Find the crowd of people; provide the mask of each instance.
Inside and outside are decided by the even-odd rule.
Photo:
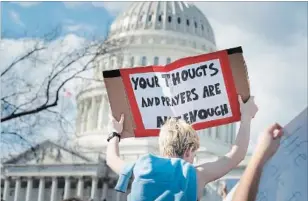
[[[250,134],[250,125],[258,110],[252,96],[245,104],[239,96],[241,115],[240,125],[235,142],[231,149],[225,156],[221,157],[216,160],[195,166],[193,164],[194,158],[200,145],[199,138],[196,131],[188,124],[184,120],[170,119],[160,128],[159,143],[160,156],[150,154],[140,157],[135,163],[127,163],[120,158],[119,145],[123,128],[124,116],[122,115],[119,121],[113,118],[112,123],[112,132],[109,136],[106,157],[107,164],[119,177],[115,190],[121,192],[125,193],[128,187],[129,181],[133,177],[130,194],[128,196],[128,200],[135,201],[197,201],[201,199],[205,185],[224,176],[233,169],[245,158],[249,144]],[[263,166],[268,161],[278,148],[282,134],[282,129],[280,125],[276,123],[267,128],[260,136],[254,152],[239,182],[239,184],[233,196],[232,201],[255,201]],[[82,201],[77,198],[71,198],[64,201]]]

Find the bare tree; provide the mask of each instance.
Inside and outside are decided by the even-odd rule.
[[[2,126],[1,135],[1,142],[6,148],[15,149],[14,144],[18,146],[23,144],[30,145],[40,132],[46,132],[42,128],[46,129],[46,125],[56,126],[58,130],[62,130],[64,135],[70,129],[74,129],[73,123],[73,119],[66,116],[72,109],[72,100],[63,98],[66,93],[72,93],[67,90],[66,86],[73,82],[81,79],[95,67],[96,62],[100,56],[106,54],[112,47],[114,43],[112,42],[100,40],[85,40],[76,47],[69,47],[65,38],[61,40],[57,39],[57,46],[54,39],[59,37],[55,31],[53,31],[44,37],[44,40],[31,40],[20,55],[7,64],[0,64],[2,93],[1,94],[1,122]],[[4,47],[3,51],[11,47]]]

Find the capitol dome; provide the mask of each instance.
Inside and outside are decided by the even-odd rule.
[[[78,112],[76,120],[76,146],[86,148],[86,150],[97,150],[104,152],[107,145],[108,126],[109,116],[111,113],[108,98],[104,84],[102,75],[102,71],[123,68],[128,68],[151,65],[165,65],[178,59],[185,57],[198,55],[211,52],[216,50],[215,39],[212,28],[206,17],[197,7],[190,3],[180,2],[132,2],[128,9],[119,15],[112,24],[105,44],[112,44],[108,52],[100,57],[96,62],[97,63],[93,77],[97,80],[102,80],[96,84],[86,83],[84,88],[76,97],[77,100]],[[234,140],[235,124],[230,124],[200,131],[201,147],[198,158],[207,158],[216,154],[221,154],[226,151]],[[121,140],[121,154],[124,159],[133,160],[139,156],[146,153],[158,153],[157,138],[153,138],[127,139]]]
[[[188,37],[195,42],[202,41],[201,45],[204,45],[209,48],[214,48],[215,44],[215,40],[213,30],[207,19],[201,11],[193,4],[179,1],[173,2],[170,1],[166,2],[133,2],[127,10],[118,16],[111,26],[109,37],[113,39],[116,38],[126,37],[129,35],[150,34],[162,34],[167,33],[164,31],[172,32],[180,37]],[[207,46],[204,42],[208,42]]]

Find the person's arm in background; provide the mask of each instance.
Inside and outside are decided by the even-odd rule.
[[[203,188],[206,184],[219,178],[225,175],[234,168],[245,158],[247,151],[249,143],[250,135],[250,126],[252,118],[256,115],[258,109],[254,101],[254,97],[250,97],[250,99],[244,104],[240,96],[239,95],[239,99],[241,114],[241,119],[240,128],[239,128],[235,143],[232,147],[230,151],[224,156],[212,162],[208,162],[197,166],[198,176],[198,182],[199,188]]]
[[[106,160],[107,164],[115,173],[120,174],[120,172],[125,166],[126,165],[124,161],[120,158],[119,147],[119,143],[120,139],[117,137],[113,137],[108,143],[107,147],[106,156]],[[113,118],[112,121],[112,131],[117,133],[117,134],[121,135],[122,131],[123,131],[124,115],[122,114],[119,122]]]
[[[278,149],[280,142],[280,138],[282,134],[282,129],[280,125],[276,124],[268,128],[260,137],[257,144],[256,149],[245,171],[240,180],[239,185],[234,193],[232,201],[253,201],[256,199],[256,195],[258,191],[259,182],[261,177],[262,169],[264,165]]]

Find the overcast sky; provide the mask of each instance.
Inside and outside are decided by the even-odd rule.
[[[308,7],[307,2],[195,2],[196,6],[206,15],[213,27],[219,49],[223,49],[242,45],[248,69],[252,94],[256,97],[256,101],[259,107],[259,112],[253,121],[252,134],[254,143],[258,133],[271,123],[278,122],[284,125],[304,109],[307,105],[307,11]],[[26,33],[35,34],[39,36],[46,32],[53,26],[62,25],[64,38],[67,34],[74,34],[80,37],[69,38],[72,43],[78,44],[79,40],[90,35],[104,35],[110,24],[117,14],[129,6],[129,2],[64,3],[60,2],[29,3],[25,2],[9,3],[5,1],[2,5],[2,33],[5,38],[3,42],[5,52],[2,52],[0,68],[21,52],[24,46]],[[9,48],[9,44],[14,44],[14,49]]]

